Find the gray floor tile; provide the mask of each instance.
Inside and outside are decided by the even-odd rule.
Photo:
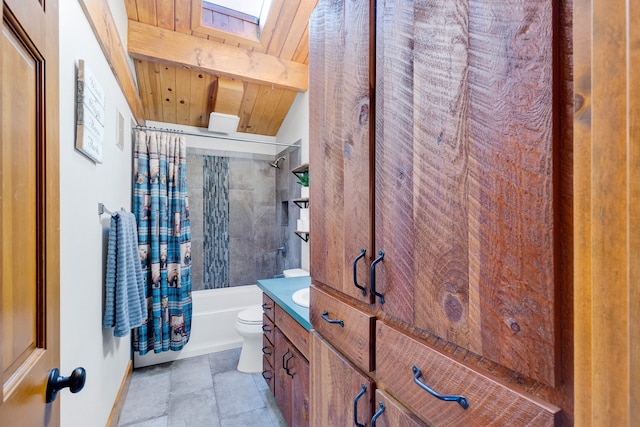
[[[259,393],[258,389],[251,374],[242,373],[237,371],[228,371],[219,374],[215,374],[213,378],[215,394],[218,404],[219,414],[221,419],[257,409],[265,408],[265,404]]]
[[[122,412],[119,427],[199,427],[244,426],[286,427],[284,420],[266,383],[260,374],[248,374],[239,372],[236,368],[240,353],[240,348],[225,351],[134,370],[131,383]]]
[[[213,389],[210,389],[186,394],[172,395],[169,410],[169,427],[189,427],[202,426],[219,427],[220,425],[218,417],[216,401]]]
[[[171,393],[178,393],[176,394],[188,393],[202,390],[211,389],[213,386],[209,362],[206,357],[193,357],[173,362],[171,366]]]
[[[137,423],[130,424],[126,424],[126,426],[119,424],[119,426],[127,427],[168,427],[168,416],[163,416],[161,417],[152,419],[144,421]]]
[[[131,383],[123,409],[120,421],[122,425],[135,423],[163,416],[167,414],[169,398],[170,380],[170,371],[165,363],[164,368],[159,366],[152,369],[133,370]]]
[[[238,361],[240,356],[241,348],[237,348],[224,351],[209,354],[208,356],[210,367],[211,375],[214,375],[218,373],[237,370]]]
[[[262,427],[279,427],[279,424],[272,418],[270,411],[265,408],[257,409],[251,411],[245,412],[221,419],[221,427],[245,427],[249,426]]]

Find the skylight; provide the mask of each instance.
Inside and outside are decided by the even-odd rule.
[[[264,1],[265,0],[207,0],[206,2],[220,6],[258,19],[260,16]]]

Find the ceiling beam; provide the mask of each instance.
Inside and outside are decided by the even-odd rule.
[[[302,92],[308,91],[308,69],[307,65],[286,60],[265,54],[224,44],[193,36],[129,20],[128,51],[133,58],[162,63],[174,66],[180,66],[230,78]]]
[[[111,13],[106,0],[78,0],[85,14],[100,45],[104,55],[111,68],[113,73],[123,92],[137,124],[141,125],[145,125],[144,112],[142,104],[131,69],[127,60],[127,54],[120,40],[113,17]]]
[[[214,84],[214,100],[213,111],[226,114],[239,115],[240,106],[241,106],[244,93],[244,84],[240,81],[228,79],[224,77],[219,77]]]

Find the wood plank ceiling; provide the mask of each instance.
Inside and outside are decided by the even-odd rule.
[[[209,113],[213,111],[240,116],[238,132],[275,136],[278,131],[298,92],[307,91],[308,39],[308,20],[318,0],[272,0],[268,13],[261,15],[259,25],[243,16],[199,0],[124,0],[129,21],[128,50],[134,61],[140,95],[146,120],[202,127],[208,127]]]

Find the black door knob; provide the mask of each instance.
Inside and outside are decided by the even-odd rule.
[[[56,398],[58,393],[62,388],[69,387],[72,393],[77,393],[84,387],[86,378],[86,372],[84,368],[78,366],[69,377],[62,376],[57,368],[53,368],[49,373],[46,392],[46,403],[52,403]]]

